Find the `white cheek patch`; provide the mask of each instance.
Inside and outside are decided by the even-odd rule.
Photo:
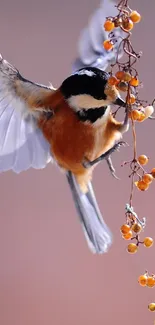
[[[105,106],[107,106],[111,103],[110,102],[109,100],[102,100],[104,99],[98,100],[96,99],[90,95],[84,94],[80,95],[71,96],[68,100],[69,104],[75,111],[78,111],[82,109],[86,109],[87,110],[91,108],[93,109],[98,108]]]

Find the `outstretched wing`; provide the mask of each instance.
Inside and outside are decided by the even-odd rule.
[[[108,39],[108,32],[105,31],[103,25],[105,21],[107,16],[114,16],[118,14],[118,12],[115,6],[115,2],[111,0],[102,0],[99,7],[92,16],[89,22],[87,27],[83,30],[80,36],[78,44],[78,57],[73,64],[72,68],[73,72],[81,68],[90,66],[100,68],[98,69],[104,70],[111,64],[115,62],[118,49],[121,40],[120,36],[123,36],[123,31],[119,28],[115,28],[114,33],[115,37],[119,40],[114,44],[114,50],[109,52],[103,48],[103,41]],[[122,49],[120,47],[119,53],[119,57],[121,57],[123,53]]]
[[[40,108],[43,109],[43,103],[46,102],[46,97],[48,98],[55,89],[34,83],[25,79],[20,75],[19,71],[12,66],[0,56],[0,172],[10,170],[12,170],[18,173],[31,167],[36,168],[44,168],[51,159],[49,144],[44,137],[41,131],[37,126],[37,119]],[[102,0],[100,7],[96,10],[89,23],[86,29],[82,31],[78,46],[79,56],[72,66],[73,72],[83,67],[88,66],[96,67],[105,70],[109,64],[115,60],[117,51],[119,44],[119,40],[115,45],[114,50],[110,52],[104,51],[102,44],[105,39],[107,39],[108,35],[103,28],[103,24],[107,16],[115,15],[117,13],[114,2],[110,0]],[[116,29],[115,34],[117,36],[121,36],[121,32],[120,29]]]
[[[18,173],[31,167],[38,169],[39,168],[44,168],[51,159],[51,157],[49,145],[37,125],[37,119],[39,112],[39,105],[42,105],[42,100],[49,96],[54,89],[28,81],[21,76],[17,69],[16,69],[0,56],[0,172],[12,170]]]

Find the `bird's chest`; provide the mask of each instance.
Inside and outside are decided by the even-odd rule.
[[[63,105],[63,106],[58,107],[53,116],[50,120],[43,124],[42,130],[44,134],[50,143],[52,152],[56,159],[61,165],[66,164],[79,164],[86,158],[91,160],[95,159],[102,150],[103,144],[103,136],[104,130],[102,125],[95,127],[89,122],[84,122],[80,121],[76,114],[68,107]]]
[[[63,159],[67,158],[75,160],[81,162],[81,161],[85,155],[89,158],[92,158],[101,145],[102,131],[97,128],[95,128],[89,123],[85,122],[81,122],[75,115],[70,114],[63,116],[58,116],[53,120],[52,127],[52,147],[54,151],[59,152],[59,155],[63,156]]]

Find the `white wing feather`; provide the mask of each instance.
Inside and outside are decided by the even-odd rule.
[[[0,58],[0,173],[8,170],[12,170],[18,173],[25,170],[29,169],[30,167],[38,169],[46,166],[48,162],[52,160],[50,150],[49,144],[44,137],[37,125],[37,120],[30,110],[27,103],[26,98],[25,100],[16,94],[15,83],[16,80],[20,80],[20,87],[24,94],[25,98],[31,95],[31,93],[38,95],[41,88],[46,89],[46,87],[35,84],[25,80],[20,79],[18,75],[18,71],[6,61]],[[47,88],[47,92],[52,90]]]
[[[114,16],[118,13],[114,2],[110,0],[102,0],[100,6],[94,13],[89,21],[88,25],[82,32],[79,39],[78,48],[78,56],[77,60],[73,64],[72,68],[73,72],[83,67],[89,66],[96,67],[100,69],[104,70],[111,64],[115,62],[116,58],[116,54],[121,40],[120,36],[123,36],[123,32],[118,27],[114,31],[115,36],[118,37],[117,43],[115,43],[113,51],[107,52],[103,47],[103,41],[108,39],[108,32],[105,31],[103,25],[105,21],[107,16]],[[123,56],[122,55],[123,51],[120,49],[119,53],[119,57]]]

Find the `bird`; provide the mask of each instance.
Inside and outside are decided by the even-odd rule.
[[[116,44],[112,53],[108,53],[103,49],[102,44],[107,35],[102,28],[104,17],[115,12],[114,4],[109,0],[102,0],[101,4],[90,21],[87,29],[83,30],[79,40],[79,57],[73,62],[71,74],[57,88],[36,83],[24,78],[16,68],[0,55],[0,172],[12,170],[17,174],[30,168],[41,169],[46,167],[48,163],[55,162],[59,168],[66,176],[88,246],[93,253],[102,254],[107,252],[112,243],[112,234],[104,220],[95,197],[92,185],[92,177],[94,169],[101,160],[106,160],[113,175],[114,171],[111,159],[111,154],[123,145],[122,134],[127,131],[129,127],[127,110],[123,122],[118,122],[113,116],[111,110],[111,104],[127,107],[116,87],[108,84],[109,74],[105,69],[115,60],[120,43]],[[117,30],[116,33],[120,34],[122,32]]]

